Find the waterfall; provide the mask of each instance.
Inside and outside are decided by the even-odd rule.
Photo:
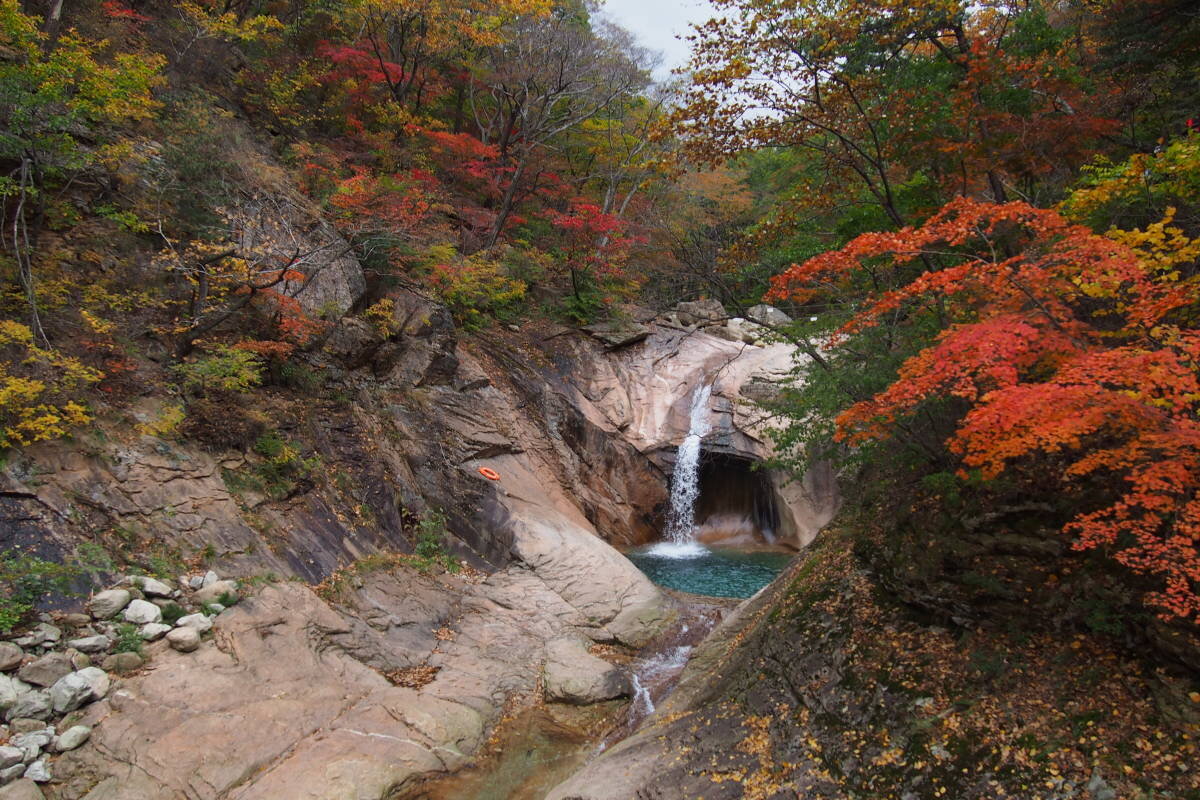
[[[632,672],[630,676],[632,689],[634,694],[633,701],[634,708],[638,711],[643,718],[653,713],[655,708],[648,688],[642,685],[636,672]]]
[[[695,505],[699,492],[699,463],[702,439],[711,429],[709,418],[709,405],[712,389],[712,385],[701,385],[696,389],[691,402],[688,433],[678,450],[673,476],[665,539],[677,545],[694,543],[695,521]]]

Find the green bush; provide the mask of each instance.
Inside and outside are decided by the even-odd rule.
[[[131,623],[121,623],[116,627],[117,639],[114,646],[115,653],[132,652],[142,656],[143,653],[144,641],[137,626]]]
[[[212,392],[243,392],[261,384],[264,367],[261,357],[251,351],[219,345],[212,348],[212,353],[178,365],[174,368],[185,390],[204,396]]]
[[[23,621],[43,595],[51,591],[65,592],[72,579],[78,576],[79,571],[76,567],[44,560],[27,554],[4,551],[0,556],[0,633],[7,633]]]

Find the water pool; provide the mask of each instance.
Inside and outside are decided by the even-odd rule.
[[[699,595],[717,597],[748,598],[771,581],[791,560],[793,553],[768,550],[744,550],[724,548],[709,548],[694,543],[680,544],[658,543],[626,552],[626,556],[655,583],[668,588]]]

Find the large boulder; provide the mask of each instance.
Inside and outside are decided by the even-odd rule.
[[[132,600],[123,612],[123,618],[128,622],[139,625],[162,622],[162,609],[150,601],[140,600]]]
[[[704,299],[695,301],[683,302],[677,304],[675,311],[677,318],[682,325],[689,327],[695,325],[703,326],[720,324],[724,322],[728,316],[719,300],[712,299]]]
[[[23,666],[17,673],[21,681],[41,687],[49,687],[64,676],[75,670],[71,658],[67,654],[59,652],[51,652]]]
[[[229,580],[219,580],[205,586],[196,592],[193,598],[194,602],[202,606],[219,603],[223,596],[236,602],[238,596],[236,582]]]
[[[93,596],[89,604],[92,615],[98,619],[109,619],[121,611],[131,602],[132,596],[129,591],[121,589],[114,589],[100,592]]]
[[[609,700],[628,695],[630,690],[630,680],[623,670],[589,653],[586,642],[575,636],[568,635],[554,639],[547,646],[547,658],[544,668],[544,691],[547,700],[578,704],[587,704]]]
[[[777,327],[785,325],[792,322],[792,318],[787,314],[776,307],[764,304],[760,304],[754,306],[747,310],[746,317],[755,322],[768,327]]]

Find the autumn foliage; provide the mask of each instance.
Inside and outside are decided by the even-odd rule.
[[[773,299],[809,300],[869,268],[877,274],[921,266],[918,276],[895,289],[867,295],[862,308],[834,333],[831,344],[902,315],[936,317],[941,330],[932,343],[904,362],[894,382],[876,396],[853,404],[837,418],[837,438],[852,444],[903,434],[900,427],[932,400],[952,401],[959,410],[957,428],[946,446],[959,459],[961,472],[976,471],[987,480],[1014,468],[1048,477],[1068,490],[1077,482],[1110,487],[1079,501],[1080,513],[1065,527],[1078,549],[1102,549],[1134,571],[1157,577],[1163,585],[1147,599],[1165,615],[1200,619],[1200,367],[1200,331],[1195,327],[1200,295],[1197,276],[1155,256],[1167,240],[1186,258],[1196,245],[1169,224],[1133,234],[1100,235],[1051,211],[1021,203],[993,204],[960,197],[919,227],[861,235],[845,246],[788,269],[774,281]]]

